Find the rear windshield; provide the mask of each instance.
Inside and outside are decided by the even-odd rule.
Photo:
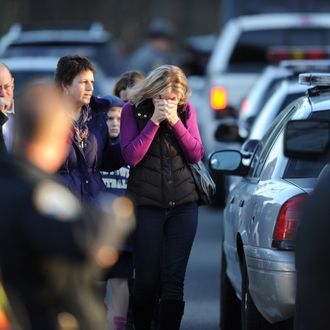
[[[279,62],[281,60],[287,59],[328,58],[329,56],[327,47],[330,45],[330,30],[318,28],[298,28],[294,29],[273,30],[275,29],[252,31],[247,31],[241,35],[231,56],[229,65],[231,71],[245,71],[258,72],[262,70],[266,65]]]
[[[284,175],[284,178],[306,178],[317,177],[326,164],[330,162],[330,155],[325,154],[325,155],[321,157],[318,161],[312,160],[314,161],[301,160],[293,159],[289,159]],[[325,111],[315,112],[309,117],[316,119],[323,119],[330,120],[330,110]]]

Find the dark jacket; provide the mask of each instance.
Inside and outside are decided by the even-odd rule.
[[[297,232],[295,256],[297,275],[295,315],[294,320],[296,330],[321,330],[329,328],[330,265],[329,239],[330,225],[330,205],[329,201],[330,187],[330,176],[328,172],[325,176],[320,176],[319,180],[314,190],[301,211],[301,215]]]
[[[7,152],[7,151],[4,139],[3,130],[3,126],[6,122],[8,119],[6,115],[1,111],[0,112],[0,154],[4,153],[5,155]]]
[[[91,294],[91,287],[95,280],[94,268],[89,258],[88,245],[95,236],[97,230],[95,226],[96,221],[89,217],[88,212],[82,210],[79,201],[69,190],[54,181],[52,177],[36,168],[22,159],[16,159],[3,156],[0,160],[0,183],[1,187],[0,196],[1,217],[0,222],[0,266],[3,283],[9,297],[12,307],[24,330],[54,330],[57,313],[63,308],[77,317],[86,324],[91,324],[86,329],[94,329],[100,325],[99,321],[83,321],[84,317],[93,319],[94,315],[82,312],[82,307],[90,309],[88,301],[92,301],[102,309],[101,301],[97,302],[95,295]],[[81,305],[78,297],[78,293],[86,298],[86,304]],[[79,292],[77,286],[75,282],[79,283]]]
[[[100,192],[104,192],[106,190],[100,174],[100,170],[109,171],[117,169],[126,164],[121,156],[120,145],[111,145],[108,134],[108,129],[106,123],[106,112],[110,105],[110,101],[100,98],[92,97],[90,105],[91,107],[91,114],[90,119],[87,124],[89,132],[86,146],[83,151],[73,137],[69,153],[67,158],[59,171],[59,177],[61,181],[85,203],[93,202]]]
[[[155,206],[164,208],[168,208],[190,202],[198,201],[198,196],[193,178],[190,169],[179,145],[169,126],[166,122],[162,122],[150,147],[145,156],[139,164],[131,169],[128,181],[128,194],[134,201],[136,205]],[[147,100],[133,110],[136,118],[139,131],[143,129],[152,115],[154,110],[152,102]],[[179,112],[180,119],[185,123],[185,109],[181,108]]]

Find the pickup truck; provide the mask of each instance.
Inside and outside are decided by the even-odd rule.
[[[216,116],[223,117],[224,113],[220,110],[232,108],[236,111],[262,69],[269,64],[285,59],[312,59],[329,57],[330,35],[330,13],[302,14],[293,13],[287,14],[278,14],[262,14],[237,17],[228,21],[219,36],[207,67],[207,85],[210,97],[210,107],[215,110]]]

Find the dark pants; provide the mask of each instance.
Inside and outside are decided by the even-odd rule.
[[[185,273],[190,253],[197,228],[198,216],[198,207],[196,203],[188,203],[169,209],[165,209],[153,207],[137,207],[136,211],[137,219],[137,226],[133,238],[133,249],[135,272],[135,282],[133,294],[135,301],[142,301],[151,303],[157,296],[160,288],[160,299],[183,300],[183,293]]]

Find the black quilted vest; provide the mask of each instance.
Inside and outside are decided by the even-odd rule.
[[[127,191],[129,196],[137,206],[153,206],[165,208],[170,208],[181,204],[198,200],[198,195],[195,186],[194,180],[178,143],[167,122],[162,122],[147,153],[137,166],[131,168],[128,183]],[[154,108],[153,104],[151,100],[146,100],[137,107],[133,107],[134,115],[140,132],[141,132],[153,114]],[[185,109],[179,108],[179,114],[180,118],[185,124]]]

